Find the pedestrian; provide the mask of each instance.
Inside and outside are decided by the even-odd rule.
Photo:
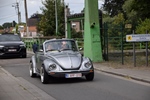
[[[32,46],[32,48],[34,53],[37,52],[38,48],[38,45],[35,41],[33,45]]]

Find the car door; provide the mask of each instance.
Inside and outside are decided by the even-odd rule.
[[[42,46],[44,45],[40,45],[40,46],[37,52],[35,53],[36,61],[38,72],[40,71],[40,68],[42,64],[44,55],[43,48]]]

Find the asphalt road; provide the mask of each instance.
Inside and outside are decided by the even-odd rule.
[[[6,70],[16,77],[21,77],[33,84],[47,93],[53,97],[58,100],[150,100],[150,86],[148,85],[141,84],[134,82],[130,80],[119,78],[99,72],[96,71],[95,73],[95,77],[94,81],[90,82],[86,81],[85,78],[77,79],[55,79],[53,83],[46,84],[46,85],[41,83],[39,77],[35,78],[31,78],[29,75],[29,67],[28,69],[29,64],[29,60],[31,56],[32,55],[28,55],[28,58],[24,59],[25,58],[18,58],[4,59],[0,59],[0,65]]]

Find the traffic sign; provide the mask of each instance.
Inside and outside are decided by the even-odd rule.
[[[126,42],[143,42],[150,41],[150,34],[132,34],[130,35],[126,35]]]

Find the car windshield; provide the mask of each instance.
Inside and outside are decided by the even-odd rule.
[[[77,51],[77,49],[75,41],[69,40],[58,40],[54,41],[49,41],[45,43],[45,48],[46,52],[49,51],[61,51],[70,50]]]
[[[6,34],[8,35],[0,35],[0,42],[11,41],[21,41],[21,38],[17,35],[10,35]]]

